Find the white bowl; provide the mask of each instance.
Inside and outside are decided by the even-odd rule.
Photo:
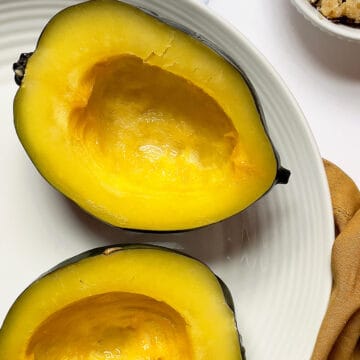
[[[349,26],[341,24],[335,23],[328,19],[324,16],[313,6],[311,4],[309,0],[292,0],[292,2],[298,10],[299,12],[303,14],[305,18],[309,20],[312,24],[330,34],[337,36],[338,38],[345,39],[353,41],[360,41],[360,28],[356,28]]]

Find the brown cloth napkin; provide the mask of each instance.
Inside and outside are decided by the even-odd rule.
[[[334,243],[331,260],[332,264],[333,284],[329,305],[321,326],[311,360],[360,360],[360,192],[356,185],[344,172],[335,165],[324,159],[325,168],[330,189],[337,236]]]

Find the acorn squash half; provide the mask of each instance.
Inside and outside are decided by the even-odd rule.
[[[275,152],[267,134],[251,91],[239,71],[222,57],[199,41],[182,32],[131,6],[114,0],[92,0],[66,9],[55,16],[44,29],[34,53],[23,57],[15,67],[16,78],[21,85],[14,102],[15,125],[20,141],[40,173],[56,188],[88,212],[108,223],[124,228],[163,231],[191,229],[220,221],[241,211],[263,195],[278,181],[279,165]]]
[[[179,253],[158,247],[121,246],[121,247],[96,249],[71,259],[48,273],[35,282],[22,293],[10,310],[0,330],[0,360],[13,360],[103,360],[107,359],[138,360],[242,360],[241,347],[234,317],[228,292],[224,294],[222,285],[209,268],[199,261]]]

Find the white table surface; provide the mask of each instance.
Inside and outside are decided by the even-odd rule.
[[[342,168],[360,187],[360,43],[351,43],[345,40],[341,40],[318,29],[309,22],[295,9],[290,0],[258,0],[254,1],[236,0],[200,0],[219,15],[231,23],[251,41],[273,66],[280,75],[298,102],[309,124],[319,148],[321,156],[333,162]]]

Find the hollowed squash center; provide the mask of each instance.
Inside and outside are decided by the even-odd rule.
[[[113,292],[89,297],[69,305],[60,310],[51,316],[38,327],[29,342],[26,353],[28,360],[100,360],[104,359],[139,360],[192,360],[192,350],[184,320],[180,314],[170,306],[164,303],[143,295],[120,292]]]
[[[224,167],[228,167],[237,141],[237,133],[232,123],[223,110],[214,99],[192,83],[163,69],[148,64],[139,58],[131,55],[122,55],[97,64],[88,73],[83,81],[83,92],[84,104],[73,111],[71,119],[70,130],[74,138],[83,145],[99,167],[106,172],[126,180],[128,183],[169,190],[181,188],[187,189],[196,188],[205,183],[222,180]]]

